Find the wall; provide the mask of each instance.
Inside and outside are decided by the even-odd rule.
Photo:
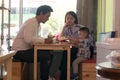
[[[108,32],[113,30],[113,0],[98,0],[98,4],[97,13],[97,40],[99,40],[100,33],[103,32]]]
[[[117,31],[117,35],[115,36],[120,37],[120,0],[114,0],[114,12],[113,17],[114,15],[113,22],[113,30]]]
[[[105,31],[108,32],[113,30],[113,16],[114,18],[113,13],[113,1],[115,0],[106,0],[105,5],[107,5],[105,7],[106,9],[105,14],[104,18],[105,16]],[[104,1],[105,1],[105,0],[104,0]]]
[[[96,42],[97,32],[97,0],[78,0],[77,7],[77,12],[79,23],[80,24],[86,26],[90,29],[91,33],[92,35],[93,33],[94,41],[95,42]]]

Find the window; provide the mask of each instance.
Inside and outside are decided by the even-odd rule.
[[[60,33],[60,31],[61,31],[64,24],[64,17],[66,13],[66,12],[71,11],[75,11],[76,13],[76,4],[77,0],[11,0],[9,1],[11,1],[11,11],[10,24],[13,25],[9,28],[11,29],[10,32],[10,36],[13,40],[16,35],[19,29],[19,28],[21,25],[22,24],[28,19],[34,16],[35,16],[37,7],[41,5],[50,5],[53,9],[54,12],[52,12],[51,17],[49,18],[49,22],[48,20],[45,24],[40,24],[45,27],[42,27],[42,29],[43,29],[41,34],[42,34],[43,37],[47,37],[48,34],[51,33],[53,34]],[[5,0],[4,0],[6,8],[7,7],[9,7],[8,4],[8,2],[9,0]],[[7,22],[7,18],[8,19],[6,15],[5,17],[5,21]],[[1,14],[0,16],[1,18]],[[1,21],[0,23],[1,25]]]
[[[77,0],[23,0],[23,22],[27,20],[29,18],[35,16],[36,10],[38,6],[42,5],[46,5],[46,4],[51,6],[53,9],[53,11],[50,18],[49,19],[45,24],[40,24],[44,27],[41,28],[43,29],[41,33],[41,34],[43,37],[47,37],[47,36],[49,33],[54,34],[59,33],[61,30],[64,24],[64,17],[66,13],[66,12],[71,10],[76,12],[76,4]]]
[[[11,22],[10,22],[13,26],[12,25],[10,34],[13,39],[16,35],[19,29],[19,12],[20,8],[18,7],[20,7],[19,3],[20,5],[20,0],[11,0]]]

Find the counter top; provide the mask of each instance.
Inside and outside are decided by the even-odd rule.
[[[13,56],[13,54],[14,56],[16,52],[14,51],[1,51],[0,54],[0,64],[7,59]]]

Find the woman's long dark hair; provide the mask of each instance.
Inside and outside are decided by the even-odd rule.
[[[78,19],[76,13],[72,11],[70,11],[66,13],[65,18],[65,23],[66,21],[66,16],[68,15],[72,15],[75,19],[75,24],[78,24]]]

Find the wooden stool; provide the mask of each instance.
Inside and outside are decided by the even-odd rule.
[[[96,59],[92,59],[90,60],[86,60],[79,64],[81,65],[80,68],[80,79],[78,80],[96,80],[96,67],[95,69],[96,65]]]
[[[21,79],[22,75],[22,70],[23,64],[24,63],[20,62],[15,61],[15,63],[13,60],[12,65],[12,80],[23,80]],[[6,76],[2,79],[0,79],[1,80],[7,80],[6,77]]]
[[[13,80],[23,80],[21,79],[22,77],[22,72],[23,62],[20,62],[16,61],[11,64],[13,64],[12,67],[12,76]]]
[[[17,61],[13,61],[12,70],[13,71],[12,74],[13,80],[29,80],[30,77],[33,78],[32,75],[33,77],[33,66],[32,68],[33,64],[34,63],[30,64],[32,63],[21,62]],[[40,76],[39,73],[40,75],[39,69],[40,71],[39,66],[40,68],[40,63],[37,64],[39,64],[38,67],[38,80],[40,80]],[[30,67],[31,67],[31,68],[30,69]],[[30,72],[30,70],[31,70],[31,71]]]

